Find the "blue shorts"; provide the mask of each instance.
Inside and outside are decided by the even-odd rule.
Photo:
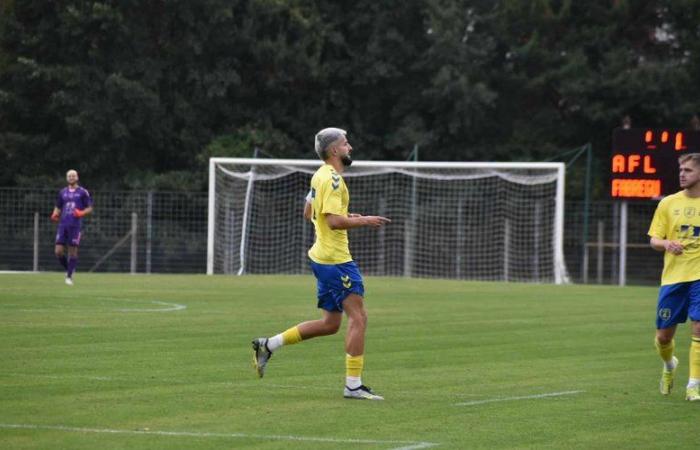
[[[310,260],[310,266],[317,280],[317,286],[318,308],[333,312],[343,312],[342,302],[349,294],[356,294],[360,296],[364,296],[364,291],[363,280],[358,267],[354,261],[341,264],[319,264]]]
[[[74,247],[78,247],[80,243],[81,235],[81,229],[80,225],[69,225],[59,224],[57,231],[55,242],[56,245],[66,245]]]
[[[656,325],[657,329],[669,328],[676,324],[686,322],[688,315],[692,321],[700,321],[700,280],[696,281],[684,282],[669,285],[661,286],[658,299],[657,310]]]

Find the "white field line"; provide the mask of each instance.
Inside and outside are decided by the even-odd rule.
[[[165,308],[152,308],[148,309],[142,308],[131,308],[115,309],[119,312],[167,312],[183,310],[187,308],[187,305],[145,299],[141,300],[129,299],[113,297],[94,297],[94,300],[104,300],[112,302],[146,303],[165,306]],[[45,308],[43,309],[21,309],[15,310],[21,312],[46,312],[55,311],[55,308]],[[54,298],[72,299],[72,296],[61,296],[59,295]],[[70,309],[70,305],[53,305],[56,306],[62,306]],[[21,306],[16,304],[6,305],[4,306]]]
[[[34,271],[14,271],[2,270],[4,271],[0,271],[0,275],[4,275],[29,274],[38,274],[42,272]]]
[[[142,309],[135,308],[131,309],[120,309],[117,311],[124,312],[165,312],[183,310],[187,308],[187,306],[182,304],[170,303],[152,300],[154,301],[148,301],[153,304],[168,306],[167,308]]]
[[[116,380],[112,377],[102,376],[78,375],[54,375],[40,374],[20,373],[16,373],[0,373],[0,376],[15,377],[27,377],[36,378],[59,379],[83,379],[101,381],[111,381]]]
[[[484,404],[489,403],[510,401],[532,399],[537,399],[542,398],[562,396],[569,395],[575,395],[586,391],[580,390],[576,390],[574,391],[569,391],[557,392],[533,395],[525,396],[520,396],[500,398],[472,401],[456,403],[455,406],[468,406]]]
[[[375,445],[379,444],[390,445],[403,445],[400,447],[395,447],[391,450],[414,450],[435,447],[438,443],[410,441],[388,440],[350,439],[311,437],[288,435],[264,435],[241,433],[224,433],[179,431],[133,430],[92,428],[72,427],[60,425],[9,424],[0,424],[0,428],[9,429],[50,430],[69,432],[138,435],[150,435],[180,437],[194,437],[203,438],[212,437],[217,438],[250,439],[285,441],[312,442],[317,442],[351,444],[362,444]]]

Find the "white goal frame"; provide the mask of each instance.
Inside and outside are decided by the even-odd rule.
[[[553,228],[553,251],[552,260],[554,265],[553,270],[555,284],[560,284],[568,282],[565,266],[563,247],[565,187],[565,164],[561,162],[444,162],[380,161],[353,161],[353,167],[369,167],[380,168],[385,167],[408,170],[413,169],[490,169],[494,170],[523,169],[548,169],[557,173],[556,180],[554,221]],[[214,272],[214,240],[216,213],[216,165],[221,164],[233,164],[257,166],[293,166],[313,168],[322,166],[322,161],[315,159],[269,159],[247,158],[212,157],[209,162],[208,221],[207,246],[207,274],[211,276]],[[254,177],[251,177],[248,187],[249,194]],[[244,253],[243,242],[240,254]],[[244,214],[244,224],[246,219]]]

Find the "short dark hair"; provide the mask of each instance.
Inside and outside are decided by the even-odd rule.
[[[694,165],[700,167],[700,153],[687,153],[682,155],[678,158],[679,164],[683,164],[689,161],[692,161]]]

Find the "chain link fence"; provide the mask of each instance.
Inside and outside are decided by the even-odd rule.
[[[620,269],[620,240],[622,213],[621,202],[591,202],[587,213],[584,202],[567,202],[565,210],[565,257],[570,276],[573,281],[581,283],[606,284],[619,284],[621,270],[625,270],[625,284],[640,285],[659,285],[663,263],[663,255],[650,247],[647,233],[658,201],[631,201],[627,203],[627,221],[626,268]],[[588,239],[583,241],[586,215],[588,213]]]
[[[206,266],[206,245],[207,193],[195,192],[93,192],[94,212],[83,220],[83,233],[79,255],[79,271],[149,273],[204,273]],[[56,227],[49,219],[58,191],[2,188],[0,192],[0,207],[5,213],[0,218],[0,270],[31,271],[60,270],[54,255],[54,247]]]
[[[206,273],[207,192],[136,192],[93,192],[94,213],[84,219],[78,271],[150,273]],[[0,207],[4,213],[0,217],[0,270],[11,271],[55,271],[61,269],[53,254],[56,226],[48,220],[59,190],[0,188]],[[587,210],[582,202],[566,202],[564,249],[570,280],[580,283],[617,284],[620,278],[620,202],[593,202]],[[649,247],[646,233],[657,202],[629,202],[628,207],[628,231],[626,277],[627,284],[658,285],[663,262],[662,255]],[[582,239],[588,214],[588,240]]]

